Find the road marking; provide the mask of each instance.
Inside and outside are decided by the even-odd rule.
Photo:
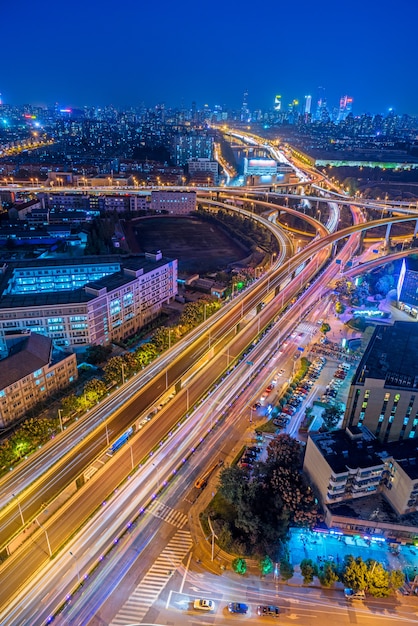
[[[111,622],[109,626],[124,626],[130,623],[138,622],[144,617],[167,584],[171,577],[173,572],[179,567],[187,553],[191,550],[192,544],[191,533],[187,531],[179,530],[173,537],[146,573],[141,581],[124,604],[120,609]]]
[[[188,572],[192,555],[192,554],[190,551],[187,563],[185,569],[181,584],[179,591],[179,593],[183,593],[183,590],[185,582]]]
[[[154,500],[149,507],[148,510],[151,514],[158,518],[163,520],[181,530],[188,522],[188,517],[184,514],[172,508],[161,503],[156,500]]]

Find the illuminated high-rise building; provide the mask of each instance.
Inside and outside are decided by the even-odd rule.
[[[243,96],[243,101],[241,111],[241,121],[245,122],[249,122],[251,119],[250,112],[248,106],[248,92],[249,91],[245,90]]]
[[[309,115],[311,111],[312,97],[311,95],[306,95],[305,98],[305,104],[304,113],[307,115]]]
[[[325,92],[325,87],[318,87],[317,94],[317,101],[316,114],[315,116],[318,121],[322,121],[327,113],[327,104]]]
[[[352,108],[353,98],[346,95],[340,98],[340,102],[338,116],[338,121],[342,121],[346,119],[350,112],[351,114]]]
[[[274,110],[276,111],[280,111],[281,109],[282,100],[281,99],[281,95],[276,95],[275,97]]]

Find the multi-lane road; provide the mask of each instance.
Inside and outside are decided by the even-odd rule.
[[[187,341],[183,352],[173,349],[176,358],[153,371],[154,375],[147,383],[129,382],[118,398],[109,399],[110,406],[101,409],[99,421],[106,419],[106,424],[86,435],[87,427],[80,441],[80,434],[74,434],[73,449],[65,454],[61,462],[53,464],[48,472],[39,476],[33,484],[7,507],[1,520],[0,535],[5,542],[21,524],[21,511],[26,520],[37,515],[37,531],[33,533],[31,540],[19,548],[2,566],[0,572],[6,582],[0,592],[0,605],[5,606],[33,573],[48,562],[50,554],[55,553],[89,516],[138,465],[145,462],[151,450],[156,450],[181,419],[228,367],[255,339],[263,328],[279,317],[279,313],[312,278],[326,260],[332,244],[340,239],[348,238],[348,242],[339,253],[340,263],[346,263],[357,249],[360,229],[365,228],[360,211],[353,209],[354,226],[337,233],[326,234],[316,239],[301,252],[278,269],[274,269],[237,302],[230,305],[201,333]],[[180,390],[182,379],[187,379],[197,362],[201,368],[206,364],[204,376],[195,376],[179,394],[141,431],[141,435],[131,441],[130,446],[104,465],[103,469],[76,494],[76,506],[71,499],[64,509],[48,518],[48,511],[42,514],[42,503],[48,502],[71,485],[96,459],[100,459],[108,439],[112,440],[142,415],[146,414],[164,393],[168,393],[175,383]],[[320,292],[339,268],[331,264],[316,283],[312,284],[295,306],[283,314],[275,327],[281,337],[300,319],[303,310],[314,304]],[[298,268],[309,261],[308,265],[254,317],[248,321],[249,315],[267,295],[277,293]],[[23,465],[15,475],[8,487],[10,495],[16,492],[26,469]],[[406,219],[391,218],[377,221],[382,224]],[[322,226],[315,223],[319,231]]]

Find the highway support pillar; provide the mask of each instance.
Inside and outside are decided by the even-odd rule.
[[[385,239],[385,244],[386,248],[389,248],[390,242],[390,234],[392,223],[389,223],[387,226],[386,230]]]
[[[415,223],[414,234],[414,236],[415,238],[418,232],[418,219]]]

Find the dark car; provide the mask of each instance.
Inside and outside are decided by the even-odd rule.
[[[236,602],[232,602],[228,604],[228,611],[231,613],[246,614],[248,611],[248,605],[241,603]]]
[[[260,616],[279,617],[280,613],[280,611],[279,607],[275,606],[266,605],[264,606],[258,606],[257,609],[257,614]]]

